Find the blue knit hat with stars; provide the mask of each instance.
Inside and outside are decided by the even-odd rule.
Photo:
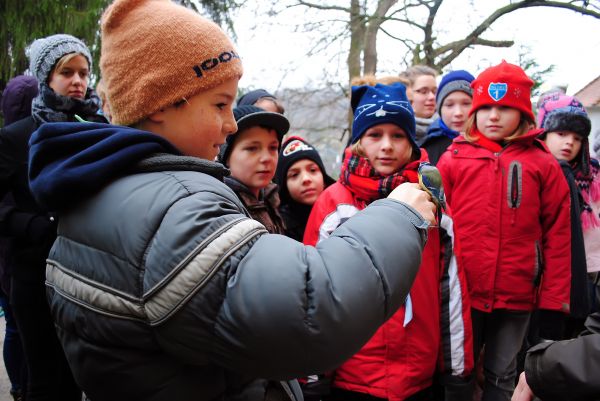
[[[376,84],[375,86],[352,86],[351,104],[354,115],[352,130],[352,143],[356,143],[360,138],[370,127],[381,124],[387,123],[391,123],[396,125],[403,129],[407,134],[415,152],[420,155],[420,150],[416,142],[415,131],[416,133],[416,125],[413,110],[406,96],[406,87],[400,83],[395,83],[391,85]]]

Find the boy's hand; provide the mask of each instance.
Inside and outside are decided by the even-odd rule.
[[[525,376],[525,372],[522,372],[519,378],[519,380],[516,388],[510,401],[529,401],[533,400],[535,396],[528,385]]]
[[[403,183],[393,190],[388,197],[389,198],[402,202],[412,207],[421,215],[423,219],[427,221],[432,225],[436,225],[436,207],[428,193],[419,188],[419,184],[414,183]]]

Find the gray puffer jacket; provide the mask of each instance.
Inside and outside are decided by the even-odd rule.
[[[404,301],[418,268],[426,233],[426,223],[411,208],[392,200],[377,201],[344,224],[317,247],[309,247],[281,235],[267,234],[262,225],[250,219],[233,191],[220,180],[226,172],[219,164],[178,156],[168,155],[147,158],[104,185],[100,179],[95,193],[61,212],[57,239],[48,258],[47,271],[50,304],[60,338],[78,383],[92,401],[147,400],[157,401],[220,400],[233,398],[255,378],[285,380],[333,368],[356,352]],[[34,194],[41,195],[36,179],[45,150],[35,145],[44,139],[45,125],[32,141],[30,172]],[[264,387],[246,400],[266,399]],[[42,184],[47,186],[50,174]]]

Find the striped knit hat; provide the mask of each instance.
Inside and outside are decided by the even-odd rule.
[[[28,54],[30,61],[29,71],[37,78],[39,83],[47,83],[50,73],[57,62],[64,56],[71,53],[78,53],[83,55],[88,61],[90,71],[92,68],[92,58],[86,45],[80,40],[68,34],[58,34],[35,40],[28,49]]]

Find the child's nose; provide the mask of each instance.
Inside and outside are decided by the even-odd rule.
[[[230,113],[229,113],[226,119],[223,124],[223,133],[226,135],[230,135],[235,133],[238,129],[238,127],[232,112]]]

